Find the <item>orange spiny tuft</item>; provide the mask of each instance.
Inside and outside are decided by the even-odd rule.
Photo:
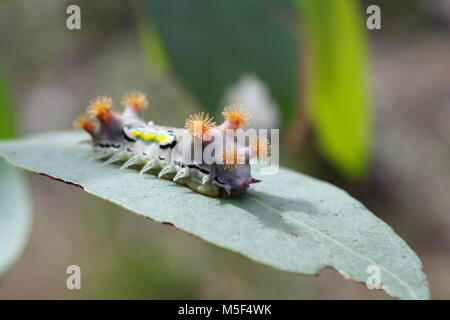
[[[89,106],[88,109],[88,113],[93,116],[96,116],[100,121],[104,123],[108,123],[111,119],[113,115],[111,111],[109,110],[111,107],[113,103],[111,98],[103,96],[101,96],[91,101]]]
[[[231,129],[236,129],[240,127],[241,125],[245,125],[248,124],[249,120],[251,117],[251,115],[247,109],[242,105],[237,104],[233,104],[224,108],[224,110],[222,114],[225,118],[227,120],[230,122],[227,127]]]
[[[244,155],[240,153],[234,145],[230,145],[225,148],[225,149],[223,153],[222,160],[224,165],[226,169],[233,169],[236,164],[240,164],[244,163],[244,159],[245,159]]]
[[[259,158],[266,158],[269,156],[270,152],[270,144],[267,139],[262,138],[258,137],[250,142],[251,147]]]
[[[142,109],[147,107],[148,106],[148,102],[145,94],[142,93],[137,91],[133,91],[124,95],[121,102],[123,106],[128,107],[128,106],[133,108],[136,112],[138,112]]]
[[[213,119],[209,117],[209,115],[202,112],[201,113],[192,115],[189,116],[185,122],[185,127],[194,137],[203,138],[204,134],[210,129],[215,126],[215,122],[213,122]]]
[[[89,118],[87,115],[83,114],[78,117],[77,118],[74,122],[73,125],[75,129],[83,129],[88,132],[91,133],[93,133],[95,128],[94,124]]]

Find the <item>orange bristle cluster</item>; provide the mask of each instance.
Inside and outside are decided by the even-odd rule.
[[[91,121],[87,115],[83,114],[76,119],[73,124],[74,128],[79,129],[83,129],[88,132],[91,133],[93,133],[95,128],[95,126],[93,122]]]
[[[239,153],[236,147],[237,146],[232,145],[231,146],[227,146],[223,153],[222,160],[225,167],[225,168],[230,169],[234,168],[235,165],[244,163],[244,155]]]
[[[134,109],[134,111],[138,112],[142,109],[147,107],[148,106],[148,102],[145,94],[142,93],[137,91],[133,91],[124,95],[121,102],[123,106],[128,107],[130,107]]]
[[[101,96],[91,101],[89,106],[88,109],[88,113],[92,116],[96,116],[100,121],[104,123],[108,123],[112,119],[113,115],[110,109],[113,103],[111,98],[103,96]]]
[[[237,129],[238,128],[242,125],[247,125],[251,116],[248,110],[242,105],[237,104],[233,104],[224,108],[224,110],[222,113],[226,120],[227,128],[233,129]]]
[[[263,159],[268,157],[270,153],[270,145],[267,139],[262,138],[258,137],[250,142],[251,147],[254,151],[256,156]]]
[[[210,129],[215,126],[215,122],[213,122],[213,119],[209,117],[209,115],[202,112],[198,114],[190,115],[187,119],[185,123],[185,127],[193,136],[201,139],[203,138],[205,133]]]

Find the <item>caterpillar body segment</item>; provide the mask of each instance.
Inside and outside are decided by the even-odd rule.
[[[189,116],[185,122],[185,128],[173,128],[157,125],[152,122],[146,122],[140,118],[140,110],[148,105],[145,95],[138,92],[133,92],[124,96],[122,103],[125,109],[122,114],[115,113],[111,110],[112,100],[106,97],[102,97],[92,100],[88,108],[89,117],[85,115],[78,118],[74,123],[75,128],[84,130],[92,136],[93,155],[90,160],[101,160],[107,165],[120,162],[122,170],[133,167],[139,169],[139,175],[149,173],[187,186],[196,192],[215,197],[233,197],[241,195],[253,183],[260,182],[251,176],[250,158],[259,156],[260,150],[265,150],[269,147],[267,141],[259,140],[251,142],[248,147],[237,145],[234,139],[222,134],[220,139],[215,141],[210,139],[215,134],[237,129],[243,124],[247,123],[250,115],[241,105],[233,105],[225,108],[223,113],[225,120],[221,125],[216,125],[208,115],[203,113]],[[203,151],[212,146],[213,141],[223,145],[223,155],[216,151],[214,155],[221,161],[210,163],[203,162],[201,154],[200,159],[188,152],[186,157],[186,150],[191,150],[197,146]],[[92,121],[93,117],[97,118],[97,124]]]

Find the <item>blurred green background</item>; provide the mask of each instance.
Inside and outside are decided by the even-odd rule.
[[[118,105],[123,92],[134,89],[146,92],[151,103],[144,116],[161,124],[181,126],[189,113],[206,110],[215,115],[229,102],[242,102],[254,113],[253,126],[263,128],[281,128],[281,164],[333,183],[345,189],[391,226],[409,243],[423,261],[434,299],[450,299],[450,197],[449,152],[450,130],[450,4],[444,0],[373,1],[309,0],[183,1],[179,0],[107,1],[16,0],[0,2],[0,119],[3,132],[14,132],[13,116],[17,117],[18,131],[22,135],[51,130],[66,130],[90,99],[98,95],[111,95]],[[29,243],[22,258],[0,279],[0,299],[87,298],[163,299],[180,298],[230,299],[387,298],[383,293],[367,290],[363,285],[346,281],[333,270],[324,270],[318,278],[306,278],[280,272],[215,247],[170,227],[151,222],[83,193],[78,189],[35,175],[29,175],[34,211],[34,223]],[[365,10],[370,3],[381,6],[382,30],[369,31],[365,27]],[[65,286],[67,265],[78,264],[82,271],[82,290],[68,291]],[[81,30],[67,30],[66,9],[70,3],[81,7]]]

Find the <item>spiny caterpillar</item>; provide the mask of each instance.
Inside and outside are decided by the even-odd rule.
[[[148,105],[146,96],[139,92],[132,92],[124,95],[121,102],[124,107],[124,111],[121,115],[111,111],[113,100],[107,97],[99,97],[91,101],[86,114],[79,117],[74,123],[74,128],[83,129],[91,135],[94,154],[93,159],[99,160],[106,159],[105,164],[111,164],[119,161],[124,162],[121,169],[139,165],[141,175],[148,172],[162,178],[170,179],[178,183],[188,186],[193,190],[203,194],[215,197],[233,197],[241,195],[253,183],[261,182],[251,176],[250,159],[267,157],[269,150],[268,140],[257,137],[251,140],[247,146],[239,144],[235,136],[229,134],[235,132],[243,125],[248,123],[250,116],[249,112],[241,105],[233,105],[226,107],[222,113],[225,119],[223,123],[217,126],[213,120],[208,114],[202,113],[191,115],[186,119],[184,128],[179,129],[156,125],[152,121],[146,122],[140,118],[140,111]],[[204,161],[203,152],[214,143],[220,147],[212,152],[214,158],[213,162]],[[195,150],[199,145],[202,157],[196,157]],[[99,122],[93,122],[91,118],[97,118]],[[194,156],[190,152],[194,149]]]

